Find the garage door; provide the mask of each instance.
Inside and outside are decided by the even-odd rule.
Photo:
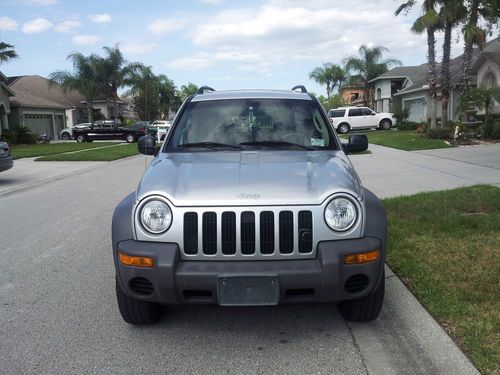
[[[44,114],[24,114],[24,126],[29,127],[34,135],[38,135],[44,133],[50,134],[51,139],[54,139],[53,135],[52,122],[52,115]]]
[[[421,98],[417,99],[407,100],[404,101],[404,105],[405,107],[409,107],[410,111],[409,121],[418,122],[426,121],[426,103],[425,98]]]

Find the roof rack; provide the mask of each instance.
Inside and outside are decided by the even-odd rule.
[[[208,92],[215,92],[216,90],[208,86],[202,86],[197,90],[197,94],[204,94]]]
[[[297,85],[295,86],[290,90],[294,91],[298,89],[300,89],[300,92],[303,93],[307,93],[307,88],[306,90],[305,86],[301,85]]]

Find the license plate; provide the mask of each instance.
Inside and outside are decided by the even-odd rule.
[[[277,305],[279,301],[279,285],[277,277],[267,276],[254,276],[250,277],[223,277],[219,278],[218,287],[219,304],[226,306],[252,306]]]

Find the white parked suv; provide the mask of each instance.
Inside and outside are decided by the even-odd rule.
[[[383,130],[387,130],[391,128],[395,122],[395,120],[392,113],[378,113],[366,107],[341,107],[339,108],[328,110],[328,115],[334,128],[341,134],[344,134],[348,132],[352,129],[366,129],[375,128]]]

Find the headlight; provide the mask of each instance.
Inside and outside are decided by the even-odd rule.
[[[344,197],[339,197],[331,200],[326,207],[324,216],[326,222],[330,228],[336,231],[345,231],[352,227],[356,221],[357,217],[357,210],[352,201]]]
[[[151,200],[142,206],[140,214],[140,220],[143,227],[145,229],[149,232],[155,234],[159,234],[164,232],[170,227],[172,220],[172,213],[168,205],[162,201],[158,200]]]

